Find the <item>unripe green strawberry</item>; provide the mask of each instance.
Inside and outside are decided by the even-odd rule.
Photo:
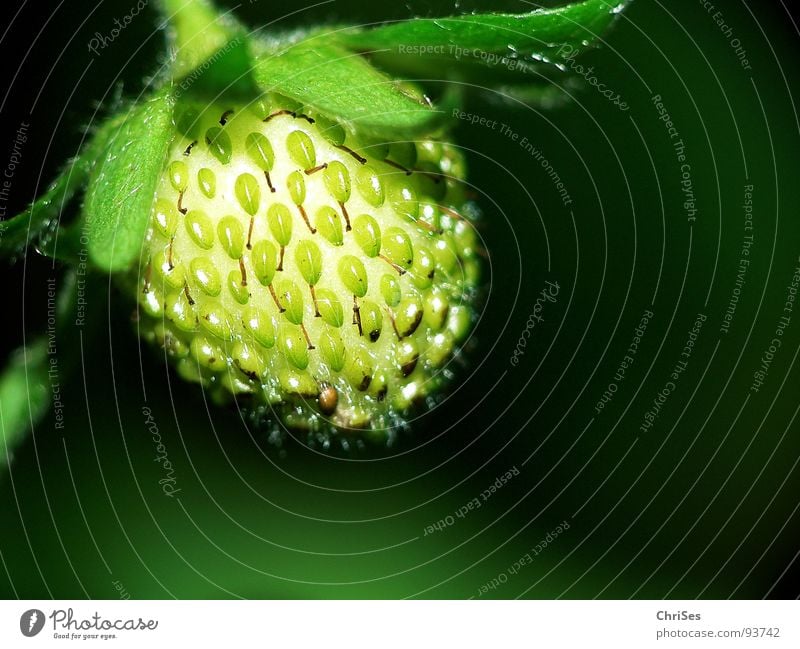
[[[181,105],[175,112],[176,131],[159,184],[136,282],[144,336],[167,349],[182,377],[199,382],[217,399],[247,394],[258,415],[310,433],[308,438],[329,441],[330,435],[356,430],[363,435],[387,440],[410,407],[439,393],[454,353],[468,336],[473,320],[473,295],[480,271],[474,227],[464,218],[463,161],[453,148],[436,141],[384,143],[362,141],[338,124],[306,113],[282,97],[268,96],[250,105]]]
[[[139,301],[138,331],[169,354],[181,376],[199,383],[217,401],[236,399],[256,420],[276,423],[271,439],[279,443],[287,429],[305,432],[307,442],[328,446],[337,438],[344,448],[371,439],[390,442],[413,406],[434,404],[474,321],[474,296],[480,273],[477,240],[464,193],[464,162],[453,148],[435,139],[446,128],[447,114],[407,78],[455,80],[454,88],[442,88],[441,102],[454,108],[466,89],[493,85],[524,98],[523,104],[553,100],[545,67],[570,59],[595,40],[630,1],[582,0],[568,5],[520,14],[477,13],[330,29],[311,24],[300,30],[250,30],[210,0],[161,0],[157,3],[167,35],[168,62],[136,100],[102,120],[48,190],[20,215],[0,221],[0,257],[18,257],[31,243],[43,254],[77,266],[77,274],[112,273]],[[443,55],[439,46],[444,33],[452,46],[480,50],[489,56],[484,65]],[[5,430],[17,431],[31,423],[35,407],[15,408]],[[526,62],[500,74],[488,60]],[[514,83],[515,72],[528,72],[536,68],[537,84],[528,73]],[[76,303],[64,286],[61,304]],[[42,355],[38,354],[39,375],[47,374]]]

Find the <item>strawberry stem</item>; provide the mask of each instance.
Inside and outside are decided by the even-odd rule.
[[[171,38],[174,55],[173,74],[176,79],[185,76],[209,59],[235,37],[233,26],[227,23],[209,0],[162,0],[162,11],[171,28]]]

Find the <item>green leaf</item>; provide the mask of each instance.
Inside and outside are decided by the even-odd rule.
[[[0,477],[9,465],[14,448],[18,446],[32,427],[47,413],[53,398],[53,381],[61,381],[74,365],[76,346],[63,338],[66,332],[74,329],[73,325],[76,313],[78,285],[76,271],[69,271],[64,277],[55,302],[55,327],[45,335],[34,338],[30,344],[13,352],[7,365],[0,374]],[[56,378],[50,375],[54,358],[58,361],[56,365],[58,372]],[[85,281],[81,291],[89,291]]]
[[[21,441],[33,423],[43,415],[49,405],[48,392],[45,386],[47,378],[47,350],[45,338],[39,338],[30,347],[16,351],[5,369],[0,376],[0,475],[7,468],[13,450]]]
[[[82,152],[68,164],[56,180],[45,193],[23,212],[8,220],[0,222],[0,257],[12,256],[21,253],[29,245],[39,239],[59,219],[64,208],[75,194],[85,183],[97,159],[104,149],[110,130],[114,126],[113,121],[98,129]]]
[[[469,77],[470,68],[489,66],[501,72],[530,72],[533,63],[557,63],[573,56],[601,37],[629,1],[586,0],[557,8],[537,10],[526,14],[499,14],[487,13],[428,19],[416,19],[389,24],[366,30],[353,30],[344,34],[341,39],[348,47],[361,52],[373,52],[377,63],[387,69],[416,73],[431,69],[431,62],[438,62],[437,73]],[[516,64],[521,61],[529,66]]]
[[[122,118],[122,123],[110,134],[102,159],[94,168],[91,176],[84,206],[84,212],[89,240],[89,256],[96,265],[107,271],[124,270],[138,257],[153,203],[156,189],[173,131],[172,118],[173,100],[170,91],[162,90],[157,95],[134,106]]]
[[[253,73],[255,81],[263,91],[280,93],[328,117],[347,122],[352,129],[360,133],[385,137],[412,137],[432,131],[440,117],[425,102],[404,92],[396,82],[376,69],[360,56],[332,43],[326,42],[322,36],[303,41],[279,53],[263,52],[255,58]]]

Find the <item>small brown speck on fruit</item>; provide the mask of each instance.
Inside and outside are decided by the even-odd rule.
[[[319,402],[322,412],[326,414],[330,414],[334,412],[338,403],[338,392],[336,388],[327,383],[322,386],[319,396]]]

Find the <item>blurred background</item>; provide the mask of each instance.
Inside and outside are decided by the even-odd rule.
[[[448,400],[416,421],[395,447],[344,456],[309,449],[291,441],[278,451],[235,410],[209,405],[200,389],[177,380],[152,350],[140,346],[131,327],[131,306],[104,277],[93,280],[83,328],[71,328],[59,339],[62,421],[52,415],[37,425],[0,481],[0,595],[6,598],[559,598],[793,598],[799,596],[800,306],[789,302],[800,266],[798,71],[798,29],[782,2],[636,0],[599,47],[569,64],[574,77],[551,75],[558,97],[550,108],[476,87],[460,108],[498,123],[495,129],[454,119],[452,139],[465,149],[483,217],[480,228],[487,252],[485,309]],[[53,9],[21,2],[2,36],[1,164],[19,149],[6,204],[9,215],[21,210],[76,150],[87,127],[123,97],[136,96],[164,57],[156,11],[143,0],[137,16],[97,55],[87,45],[138,6],[135,0],[71,1]],[[453,12],[454,4],[416,0],[397,5],[336,0],[286,6],[254,1],[232,9],[248,25],[287,29],[318,23],[359,23]],[[0,358],[47,326],[48,279],[60,280],[63,270],[35,254],[2,268],[4,334]],[[457,9],[529,10],[533,4],[459,2]],[[164,492],[164,452],[171,463],[173,496]],[[543,289],[551,292],[537,320],[530,319]]]

